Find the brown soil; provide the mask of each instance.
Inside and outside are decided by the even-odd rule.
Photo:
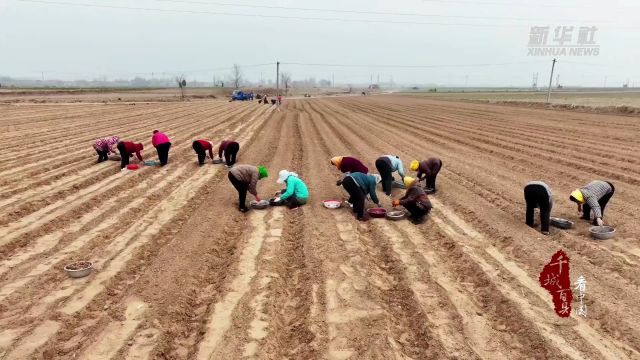
[[[1,108],[0,173],[0,359],[480,359],[640,359],[640,309],[636,305],[639,292],[640,243],[637,216],[640,199],[639,121],[633,117],[534,109],[396,96],[317,98],[287,101],[280,111],[255,103],[200,102],[143,104],[6,105]],[[347,206],[334,210],[325,209],[321,200],[344,198],[343,188],[334,185],[339,175],[327,160],[335,155],[350,155],[360,158],[373,170],[375,159],[382,154],[398,154],[406,165],[415,158],[440,157],[445,165],[438,179],[438,193],[430,197],[435,208],[424,225],[378,219],[357,223]],[[220,164],[199,167],[190,143],[199,137],[215,141],[233,137],[241,143],[239,162],[267,166],[271,176],[259,182],[258,191],[264,199],[282,187],[275,182],[279,169],[295,170],[310,188],[310,203],[295,211],[280,207],[243,214],[237,211],[237,195]],[[95,163],[92,139],[113,134],[145,144],[144,159],[157,157],[150,143],[151,129],[163,129],[173,141],[168,167],[143,167],[136,172],[120,173],[118,162]],[[586,276],[588,317],[556,317],[551,298],[537,282],[538,273],[559,248],[571,258],[571,279]],[[606,211],[606,223],[616,228],[617,238],[598,242],[589,237],[589,224],[578,219],[567,193],[594,178],[611,180],[617,191]],[[572,230],[553,229],[549,237],[524,225],[523,185],[534,178],[550,183],[555,197],[553,214],[576,222]],[[91,260],[96,271],[84,279],[69,279],[60,269],[74,259]],[[392,199],[379,192],[382,205],[390,211]],[[394,188],[394,199],[404,191]]]

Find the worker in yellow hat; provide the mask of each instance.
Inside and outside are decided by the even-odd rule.
[[[609,201],[614,194],[615,189],[612,183],[600,180],[595,180],[581,188],[574,190],[570,195],[570,200],[578,204],[578,213],[582,212],[582,219],[591,220],[591,215],[593,215],[593,225],[604,226],[603,218],[604,214],[604,210]]]
[[[413,160],[410,164],[410,169],[413,171],[418,171],[416,176],[419,182],[426,180],[426,184],[425,189],[428,194],[434,193],[437,191],[436,186],[436,179],[438,174],[442,167],[442,161],[438,158],[432,157],[428,159],[423,161]]]
[[[410,214],[410,220],[415,224],[422,224],[425,220],[425,216],[432,210],[432,205],[426,193],[422,187],[420,187],[418,182],[415,178],[406,176],[402,179],[406,188],[406,192],[404,196],[398,200],[394,200],[391,204],[395,207],[402,205]]]

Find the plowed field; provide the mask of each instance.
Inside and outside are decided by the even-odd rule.
[[[290,100],[279,111],[256,103],[203,102],[138,104],[0,105],[0,359],[443,359],[640,359],[640,249],[638,212],[640,200],[640,118],[554,111],[393,96]],[[362,159],[372,170],[377,156],[397,153],[407,165],[413,158],[441,157],[445,166],[438,179],[439,192],[430,198],[435,208],[424,225],[378,220],[358,223],[347,209],[326,210],[319,201],[345,196],[328,158],[344,154]],[[265,199],[278,189],[277,172],[284,168],[298,172],[310,188],[311,202],[300,210],[278,208],[241,214],[237,210],[237,195],[219,164],[198,167],[190,142],[195,139],[237,138],[241,145],[239,163],[267,165],[271,176],[259,182],[258,191]],[[113,134],[145,143],[144,159],[157,158],[150,144],[151,129],[163,129],[173,141],[169,166],[121,173],[117,162],[95,164],[97,157],[91,146],[94,138]],[[538,273],[559,248],[570,256],[572,282],[581,274],[587,279],[587,317],[558,318],[549,295],[538,283]],[[580,221],[567,193],[593,179],[610,180],[617,188],[604,220],[618,229],[616,239],[598,242],[588,236],[588,224]],[[576,228],[544,236],[524,224],[523,184],[532,179],[546,180],[555,194],[553,215],[576,220]],[[61,268],[73,260],[92,260],[95,268],[91,276],[70,280]],[[390,208],[391,200],[380,192],[383,206]]]

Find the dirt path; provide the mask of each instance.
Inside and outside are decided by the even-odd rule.
[[[0,117],[1,149],[7,161],[0,164],[0,359],[443,359],[535,358],[540,359],[640,359],[640,310],[635,305],[639,290],[640,247],[638,213],[640,174],[638,118],[465,103],[396,96],[289,100],[280,110],[252,103],[196,102],[192,103],[47,105],[6,106]],[[444,164],[429,220],[423,225],[380,220],[358,223],[347,208],[331,211],[321,206],[322,199],[342,199],[346,193],[334,183],[340,176],[328,161],[334,155],[350,155],[360,158],[375,173],[374,159],[383,154],[399,155],[407,167],[412,158],[442,157]],[[309,185],[310,203],[297,210],[278,208],[241,214],[236,210],[237,195],[221,165],[197,166],[191,140],[233,138],[241,142],[240,163],[267,166],[271,175],[257,185],[263,199],[281,188],[275,181],[280,169],[295,171]],[[164,129],[173,140],[169,166],[121,174],[115,161],[96,165],[91,143],[96,137],[114,134],[148,144],[151,129]],[[571,259],[571,279],[586,276],[588,317],[557,318],[547,293],[537,283],[538,273],[556,250],[564,249]],[[587,236],[588,225],[576,220],[575,207],[564,199],[570,190],[597,177],[614,182],[617,189],[605,219],[618,229],[617,239],[597,243]],[[543,179],[551,185],[555,196],[554,215],[578,221],[574,229],[543,236],[523,223],[522,185],[532,179]],[[60,270],[65,263],[83,259],[94,261],[95,271],[87,278],[71,280]],[[47,158],[28,150],[37,145],[53,151]],[[382,205],[389,208],[392,200],[379,191]],[[144,149],[145,158],[155,157],[154,149]]]

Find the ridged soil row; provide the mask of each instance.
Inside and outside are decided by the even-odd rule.
[[[16,154],[19,158],[17,164],[8,164],[8,170],[3,172],[4,182],[11,184],[12,174],[22,173],[33,181],[52,180],[60,178],[63,173],[67,173],[71,170],[83,170],[94,167],[96,156],[92,146],[94,139],[107,135],[93,128],[83,139],[74,138],[67,134],[60,135],[66,140],[62,141],[57,137],[53,145],[45,145],[37,142],[38,149],[46,149],[46,156],[42,156],[42,152],[35,152],[33,147],[29,147]],[[122,124],[110,124],[108,135],[116,133],[124,140],[143,141],[146,145],[151,131],[150,125],[157,127],[167,125],[168,129],[162,129],[171,135],[173,129],[192,124],[189,121],[190,117],[205,113],[219,116],[224,114],[217,114],[218,108],[204,108],[197,111],[190,109],[173,112],[164,112],[158,116],[148,115],[142,120],[133,121],[129,119]],[[152,121],[152,124],[145,121]]]
[[[131,174],[120,173],[84,188],[65,198],[23,217],[18,221],[9,224],[2,229],[5,233],[1,242],[3,253],[11,252],[16,247],[20,247],[28,244],[30,238],[48,233],[53,230],[45,226],[55,218],[58,226],[77,219],[83,211],[89,211],[95,204],[108,199],[111,193],[122,191],[134,185],[139,177],[154,170],[145,168],[136,172],[135,176],[126,176]],[[175,150],[171,156],[172,161],[179,163],[185,155],[191,160],[193,156],[192,151],[186,144]],[[236,114],[224,124],[222,130],[226,127],[245,121],[244,114]],[[216,127],[215,122],[205,128],[212,129]],[[190,141],[193,136],[188,136],[181,140]],[[165,169],[156,169],[160,172]],[[258,114],[262,111],[258,109]],[[181,141],[180,136],[177,141]]]
[[[46,256],[48,264],[55,263],[54,259],[59,259],[67,253],[69,248],[76,249],[78,245],[87,241],[101,229],[109,229],[113,231],[113,225],[125,225],[131,217],[127,215],[130,209],[133,214],[161,199],[153,195],[169,183],[174,186],[184,180],[183,174],[187,168],[192,168],[194,164],[187,151],[186,159],[180,157],[174,162],[186,164],[167,176],[167,171],[159,171],[152,173],[135,186],[124,189],[115,197],[110,197],[97,207],[93,207],[78,219],[69,223],[68,226],[62,227],[38,237],[30,238],[29,245],[23,249],[13,248],[14,254],[4,259],[0,265],[0,275],[13,268],[13,273],[2,278],[4,283],[14,280],[18,276],[22,284],[32,278],[23,276],[33,265],[33,261]],[[230,126],[237,127],[233,132],[237,133],[244,126],[250,125],[244,121],[233,121],[225,122],[216,128],[221,131]],[[32,262],[26,263],[24,262],[32,257],[36,257]],[[112,214],[115,214],[123,215],[122,219]],[[176,178],[178,178],[177,182],[170,182]],[[51,254],[55,254],[52,259]],[[37,268],[42,269],[42,265]]]
[[[55,194],[72,186],[76,188],[83,187],[76,182],[81,180],[90,183],[92,179],[101,178],[113,173],[114,162],[108,162],[96,165],[95,162],[95,156],[89,156],[94,152],[88,151],[77,154],[87,160],[83,160],[80,164],[73,162],[67,165],[60,166],[56,170],[44,173],[43,176],[32,175],[28,176],[32,181],[16,183],[15,187],[2,194],[3,197],[13,195],[0,202],[0,207],[4,207],[17,201],[23,203],[27,200],[33,200],[49,194]],[[189,131],[203,131],[197,126],[203,126],[198,123],[192,125],[193,119],[185,118],[184,124],[172,127],[167,131],[171,134],[179,132],[183,133]],[[205,119],[216,112],[207,112],[195,114]],[[151,148],[144,151],[148,159],[150,150],[152,154],[155,149]],[[218,117],[223,118],[234,112],[218,114]],[[172,138],[175,147],[183,145],[175,142],[180,139]],[[137,136],[143,136],[143,134],[148,134],[148,130],[144,133],[137,134]],[[190,124],[185,129],[181,126],[185,124]],[[212,122],[212,125],[216,125],[220,122]],[[186,140],[191,140],[187,136]],[[37,197],[32,196],[37,193]]]
[[[475,296],[476,300],[481,303],[484,310],[489,313],[482,313],[496,324],[496,328],[505,330],[512,336],[502,341],[505,343],[518,342],[523,349],[534,348],[549,357],[560,350],[567,354],[580,352],[575,349],[585,345],[576,334],[562,334],[544,331],[539,326],[538,314],[531,313],[527,307],[512,296],[513,292],[500,291],[493,285],[494,281],[490,275],[482,271],[477,258],[466,258],[467,265],[462,273],[458,273],[451,269],[458,277],[462,276],[468,279],[472,294],[481,294]],[[337,124],[335,120],[333,126],[342,128],[349,144],[353,144],[351,153],[364,159],[373,154],[395,153],[405,158],[406,154],[400,153],[391,145],[387,141],[395,142],[393,138],[377,133],[375,129],[366,129],[364,125],[365,119],[359,119],[354,116],[340,117],[341,121]],[[464,248],[463,244],[450,241],[442,245],[442,251],[452,252],[458,248]],[[358,140],[364,133],[368,134],[369,144]],[[548,314],[545,319],[550,322],[554,321],[553,314]],[[508,314],[509,322],[503,320],[503,314]],[[518,351],[518,347],[514,347],[511,351]],[[378,236],[385,237],[384,233]],[[494,264],[498,270],[499,265]],[[370,171],[375,172],[375,167]],[[497,308],[496,304],[501,304]],[[420,227],[431,225],[427,224]]]
[[[130,333],[140,324],[140,320],[135,313],[139,306],[129,307],[139,300],[124,296],[133,282],[146,267],[145,263],[155,258],[158,252],[172,239],[173,235],[188,218],[193,208],[202,205],[202,195],[208,192],[207,185],[211,181],[223,177],[221,167],[212,166],[194,167],[193,163],[188,163],[187,168],[193,168],[187,178],[183,179],[186,184],[169,190],[166,196],[160,196],[161,201],[137,217],[136,221],[123,233],[117,236],[104,250],[86,258],[99,258],[106,255],[97,272],[84,283],[65,280],[58,282],[58,286],[28,311],[28,319],[42,321],[44,312],[56,309],[51,316],[53,321],[58,323],[59,330],[46,334],[47,343],[39,350],[45,353],[74,351],[80,346],[86,344],[86,335],[94,333],[109,321],[102,311],[109,308],[109,300],[113,300],[116,308],[111,315],[120,316],[118,310],[126,308],[129,315],[134,318],[127,328]],[[238,140],[242,143],[250,139],[265,120],[261,111],[246,121],[246,127],[238,127],[237,131],[246,131]],[[24,341],[18,341],[9,353],[27,356],[24,352]],[[37,335],[40,327],[35,327],[29,336]],[[104,341],[115,338],[113,334],[108,333]],[[104,346],[109,352],[113,351],[113,346]],[[117,332],[118,328],[109,327]],[[75,254],[80,256],[91,254]],[[147,305],[142,304],[141,310]]]
[[[625,346],[617,342],[611,338],[607,340],[603,339],[602,343],[596,345],[600,351],[602,349],[606,349],[608,350],[603,350],[603,354],[618,356],[622,353],[613,352],[608,351],[616,346]],[[595,336],[593,329],[585,330],[581,322],[575,329],[585,340],[590,340],[590,337]],[[408,145],[397,145],[406,149],[405,156],[410,152],[415,152],[415,145],[411,144],[421,144],[418,142],[412,142],[410,141]],[[365,122],[370,122],[369,118],[362,117],[362,120],[356,125],[354,125],[355,128],[360,127],[365,131],[369,131],[371,133],[372,130],[365,130],[367,127]],[[452,192],[456,194],[459,198],[463,193],[452,188],[447,188],[444,190],[448,193]],[[628,325],[623,324],[618,326],[627,333],[632,332]],[[491,255],[497,260],[503,260],[501,256],[495,252]],[[379,140],[384,141],[391,136],[387,135],[379,136]],[[536,286],[534,286],[530,283],[527,283],[528,287],[534,290],[540,289]],[[465,215],[469,214],[469,210],[465,210],[461,212]],[[544,300],[544,294],[536,293],[538,295]],[[492,229],[493,232],[500,231],[494,227]],[[348,118],[358,118],[355,114]],[[447,163],[451,166],[453,163],[450,161]],[[516,270],[512,269],[507,269],[511,271],[517,272]],[[474,197],[471,194],[467,196]],[[528,258],[532,258],[529,255]],[[629,352],[633,354],[633,351]],[[400,144],[405,144],[403,143],[397,143]],[[542,265],[538,265],[541,267]],[[387,133],[389,132],[385,131]],[[486,215],[486,209],[485,212]]]
[[[373,115],[370,119],[375,120],[377,127],[406,140],[411,144],[419,144],[430,148],[430,154],[440,156],[448,161],[456,161],[456,163],[468,163],[467,168],[472,168],[476,170],[473,175],[468,175],[463,172],[457,171],[457,176],[464,178],[464,182],[477,183],[484,179],[483,184],[477,188],[478,194],[504,210],[518,202],[519,209],[522,202],[521,189],[514,187],[514,176],[522,177],[521,184],[540,175],[540,165],[535,165],[532,159],[526,160],[533,164],[527,168],[513,163],[523,161],[506,156],[489,155],[487,163],[477,160],[488,155],[483,149],[473,150],[478,151],[476,156],[472,158],[464,155],[465,148],[456,144],[459,140],[448,142],[443,141],[440,137],[434,135],[427,129],[418,131],[419,123],[403,126],[396,124],[391,125]],[[609,213],[608,217],[614,224],[618,221],[622,222],[619,230],[633,231],[632,211],[633,204],[625,200],[625,191],[618,189],[621,199],[616,199],[617,203],[615,213]],[[578,177],[572,172],[561,166],[559,175],[553,183],[554,190],[560,182],[567,194],[578,183],[589,180],[588,176]],[[640,249],[634,247],[617,249],[635,255],[640,254]],[[556,207],[561,206],[572,215],[576,207],[571,208],[564,202],[556,203]],[[557,172],[557,167],[543,170],[548,174]],[[450,166],[445,167],[445,171],[456,171]],[[567,179],[576,179],[570,184]],[[495,166],[498,164],[504,164],[504,166]],[[507,210],[513,214],[513,210]],[[493,149],[488,152],[493,153]]]
[[[332,359],[342,359],[350,357],[383,358],[439,358],[447,354],[447,340],[441,338],[430,326],[430,318],[423,309],[402,269],[401,261],[391,253],[386,246],[381,246],[379,237],[370,224],[359,224],[350,214],[349,208],[332,211],[323,208],[318,204],[313,207],[313,217],[323,224],[336,224],[332,226],[315,227],[319,243],[313,245],[321,250],[324,257],[323,272],[325,276],[324,292],[324,303],[326,320],[326,357]],[[335,186],[334,181],[338,178],[337,173],[328,165],[328,158],[342,154],[349,149],[349,142],[343,141],[342,132],[329,125],[330,113],[325,114],[311,106],[312,102],[305,102],[305,109],[310,115],[310,133],[304,137],[314,140],[309,145],[313,160],[317,165],[316,175],[309,175],[310,186],[325,198],[340,198],[344,196],[342,189]]]

